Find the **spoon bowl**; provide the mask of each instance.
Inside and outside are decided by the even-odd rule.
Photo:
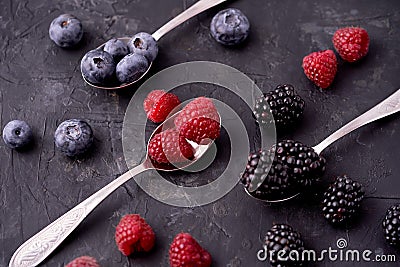
[[[397,89],[394,93],[372,108],[351,121],[330,135],[325,139],[321,142],[313,147],[315,152],[320,155],[325,148],[342,137],[355,130],[365,125],[377,120],[391,115],[400,111],[400,89]],[[294,198],[300,194],[300,192],[296,192],[288,196],[281,199],[266,199],[258,198],[254,196],[245,188],[245,192],[252,197],[258,200],[263,201],[269,203],[274,203],[286,201]]]
[[[271,203],[278,203],[287,201],[292,199],[295,198],[301,194],[299,193],[295,193],[291,195],[285,196],[284,198],[274,199],[273,198],[269,199],[264,199],[258,198],[250,193],[246,187],[245,189],[244,189],[247,194],[254,199],[264,201],[262,202]]]
[[[163,36],[167,33],[181,24],[187,20],[198,14],[219,4],[228,0],[200,0],[194,4],[183,12],[168,22],[155,32],[151,36],[157,41]],[[151,67],[153,62],[149,62],[149,65],[147,69],[140,77],[133,81],[128,83],[120,84],[114,84],[106,85],[94,84],[86,79],[81,70],[81,74],[85,82],[89,85],[95,88],[107,90],[115,90],[125,88],[131,86],[141,80],[149,71]],[[121,37],[116,39],[123,41],[126,45],[132,37]],[[101,50],[105,47],[105,43],[96,48]]]
[[[130,86],[141,80],[149,71],[153,63],[154,62],[150,62],[150,63],[147,70],[136,80],[132,82],[118,85],[108,85],[110,86],[96,84],[92,83],[88,80],[85,77],[81,71],[81,73],[83,80],[89,85],[95,88],[100,89],[109,90],[113,90],[125,88]],[[120,40],[126,44],[128,44],[128,43],[131,38],[129,37],[121,37],[116,39]],[[105,43],[96,48],[96,50],[102,50],[104,49]]]

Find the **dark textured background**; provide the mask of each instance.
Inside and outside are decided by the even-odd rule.
[[[159,26],[192,4],[193,1],[171,0],[124,0],[60,1],[40,0],[24,1],[2,0],[0,13],[0,123],[2,127],[11,119],[25,119],[33,128],[36,140],[33,149],[22,153],[11,151],[0,141],[0,266],[6,266],[14,250],[26,239],[126,170],[121,143],[121,134],[124,112],[136,88],[119,91],[103,91],[86,86],[80,75],[79,62],[85,52],[112,37],[130,35],[138,31],[153,32]],[[307,247],[319,250],[335,245],[338,238],[345,237],[351,249],[369,249],[378,253],[395,254],[400,261],[400,252],[385,243],[380,223],[387,207],[399,201],[400,150],[399,115],[394,115],[356,131],[334,144],[324,153],[329,163],[321,189],[337,175],[345,173],[365,184],[366,192],[359,218],[345,228],[334,228],[323,219],[320,210],[320,193],[311,193],[307,199],[299,198],[294,201],[277,205],[264,204],[248,197],[239,186],[223,198],[212,204],[194,209],[169,207],[147,196],[132,180],[119,189],[100,205],[69,238],[44,262],[43,266],[62,266],[77,256],[88,254],[98,259],[102,266],[168,266],[168,245],[179,231],[190,231],[213,256],[213,266],[267,266],[257,260],[256,253],[261,247],[263,237],[274,221],[289,223],[303,234]],[[315,144],[345,123],[371,107],[397,89],[400,84],[399,44],[400,4],[399,0],[385,1],[292,1],[238,0],[224,5],[240,8],[248,16],[252,26],[250,38],[243,47],[231,49],[220,46],[209,35],[209,21],[221,6],[204,13],[186,23],[160,40],[160,54],[151,72],[153,73],[178,63],[196,60],[210,60],[228,64],[248,74],[266,92],[280,83],[292,83],[307,103],[304,118],[295,131],[287,135],[311,145]],[[366,58],[355,64],[339,62],[338,74],[330,90],[320,91],[311,84],[302,73],[301,62],[303,56],[313,51],[332,48],[331,36],[338,27],[356,25],[367,28],[371,38],[370,51]],[[117,250],[113,237],[115,227],[123,214],[140,213],[153,227],[157,236],[157,246],[150,254],[127,258]],[[92,125],[96,137],[94,150],[82,159],[70,159],[55,151],[53,134],[58,124],[66,118],[84,118]],[[48,39],[48,26],[53,18],[68,11],[82,20],[85,32],[83,44],[75,50],[62,50]],[[183,100],[197,94],[209,94],[242,110],[241,114],[255,133],[256,127],[242,103],[230,96],[200,85],[194,85],[185,89],[175,91]],[[204,174],[211,176],[225,166],[224,161],[217,157],[217,162]],[[326,261],[315,266],[335,266],[339,264]],[[381,266],[399,266],[393,263]]]

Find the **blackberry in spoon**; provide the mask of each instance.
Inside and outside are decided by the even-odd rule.
[[[241,180],[245,187],[245,191],[251,196],[257,199],[267,202],[282,202],[293,198],[300,194],[301,191],[321,177],[325,169],[325,159],[320,156],[322,151],[331,144],[345,135],[367,124],[400,111],[400,88],[397,91],[377,105],[345,125],[314,147],[310,147],[298,142],[291,140],[285,140],[280,142],[270,149],[261,151],[250,155],[247,167],[242,175]]]
[[[226,1],[227,0],[200,0],[183,12],[168,22],[151,35],[147,33],[139,33],[132,37],[125,37],[117,38],[129,47],[129,60],[124,60],[124,64],[120,64],[114,60],[110,60],[114,57],[103,50],[107,42],[101,45],[95,49],[88,52],[83,58],[81,62],[81,74],[86,83],[93,87],[101,89],[108,89],[110,90],[124,88],[130,86],[143,78],[147,73],[151,67],[153,62],[157,55],[158,51],[157,41],[167,33],[187,20],[200,13],[206,10]]]

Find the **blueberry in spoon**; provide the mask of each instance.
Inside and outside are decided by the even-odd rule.
[[[112,90],[124,88],[130,86],[144,77],[151,67],[158,53],[158,48],[157,41],[167,33],[187,20],[200,13],[227,0],[200,0],[194,4],[183,12],[168,22],[152,34],[141,32],[132,37],[126,37],[116,38],[128,46],[131,54],[138,55],[145,57],[148,62],[147,68],[143,73],[142,68],[144,65],[144,61],[137,58],[135,60],[129,59],[129,64],[134,70],[132,75],[124,75],[129,74],[128,71],[115,71],[118,73],[123,73],[118,79],[114,76],[102,75],[95,74],[98,72],[102,74],[102,71],[96,69],[96,67],[91,67],[92,64],[81,64],[81,70],[82,76],[86,83],[95,88]],[[101,44],[96,50],[103,51],[104,53],[105,44]],[[101,79],[89,79],[93,76],[100,76]],[[138,64],[136,65],[131,65],[132,61]],[[88,73],[93,73],[95,75],[88,75]],[[86,54],[82,60],[86,58]],[[119,83],[115,83],[116,79]]]

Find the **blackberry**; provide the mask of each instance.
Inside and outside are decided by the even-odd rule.
[[[355,214],[360,205],[361,200],[363,199],[364,193],[362,187],[359,183],[344,175],[337,177],[335,181],[327,190],[324,194],[323,205],[322,211],[325,217],[330,223],[335,224],[340,224],[347,221],[349,219]]]
[[[266,251],[269,262],[273,267],[296,266],[301,265],[302,251],[304,251],[304,243],[301,237],[301,235],[290,226],[286,224],[275,224],[267,233],[264,242],[264,248]],[[292,256],[299,255],[298,261],[292,261],[288,256],[290,252]],[[279,251],[286,251],[283,255],[279,254],[280,260],[277,255]],[[291,253],[293,251],[297,251],[297,253]],[[280,259],[288,259],[284,261]]]
[[[271,123],[275,120],[275,125],[280,128],[291,125],[300,118],[303,113],[305,104],[304,100],[300,96],[296,94],[292,85],[288,84],[278,85],[276,89],[264,94],[264,95],[257,99],[255,104],[253,113],[259,124],[263,125]],[[271,116],[272,113],[273,119]]]
[[[310,186],[321,177],[325,170],[326,160],[315,152],[313,148],[307,146],[300,142],[292,140],[282,140],[275,145],[272,149],[276,154],[277,158],[289,166],[289,167],[293,173],[294,182],[301,186]]]
[[[398,204],[391,207],[387,210],[386,215],[384,219],[382,224],[384,229],[384,234],[386,241],[390,244],[394,246],[399,246],[400,244],[400,204]]]
[[[280,198],[290,194],[292,188],[291,183],[291,171],[288,166],[274,156],[274,153],[268,150],[264,150],[250,154],[248,159],[248,163],[244,172],[241,177],[241,181],[251,195],[257,198],[266,200],[279,197]]]

